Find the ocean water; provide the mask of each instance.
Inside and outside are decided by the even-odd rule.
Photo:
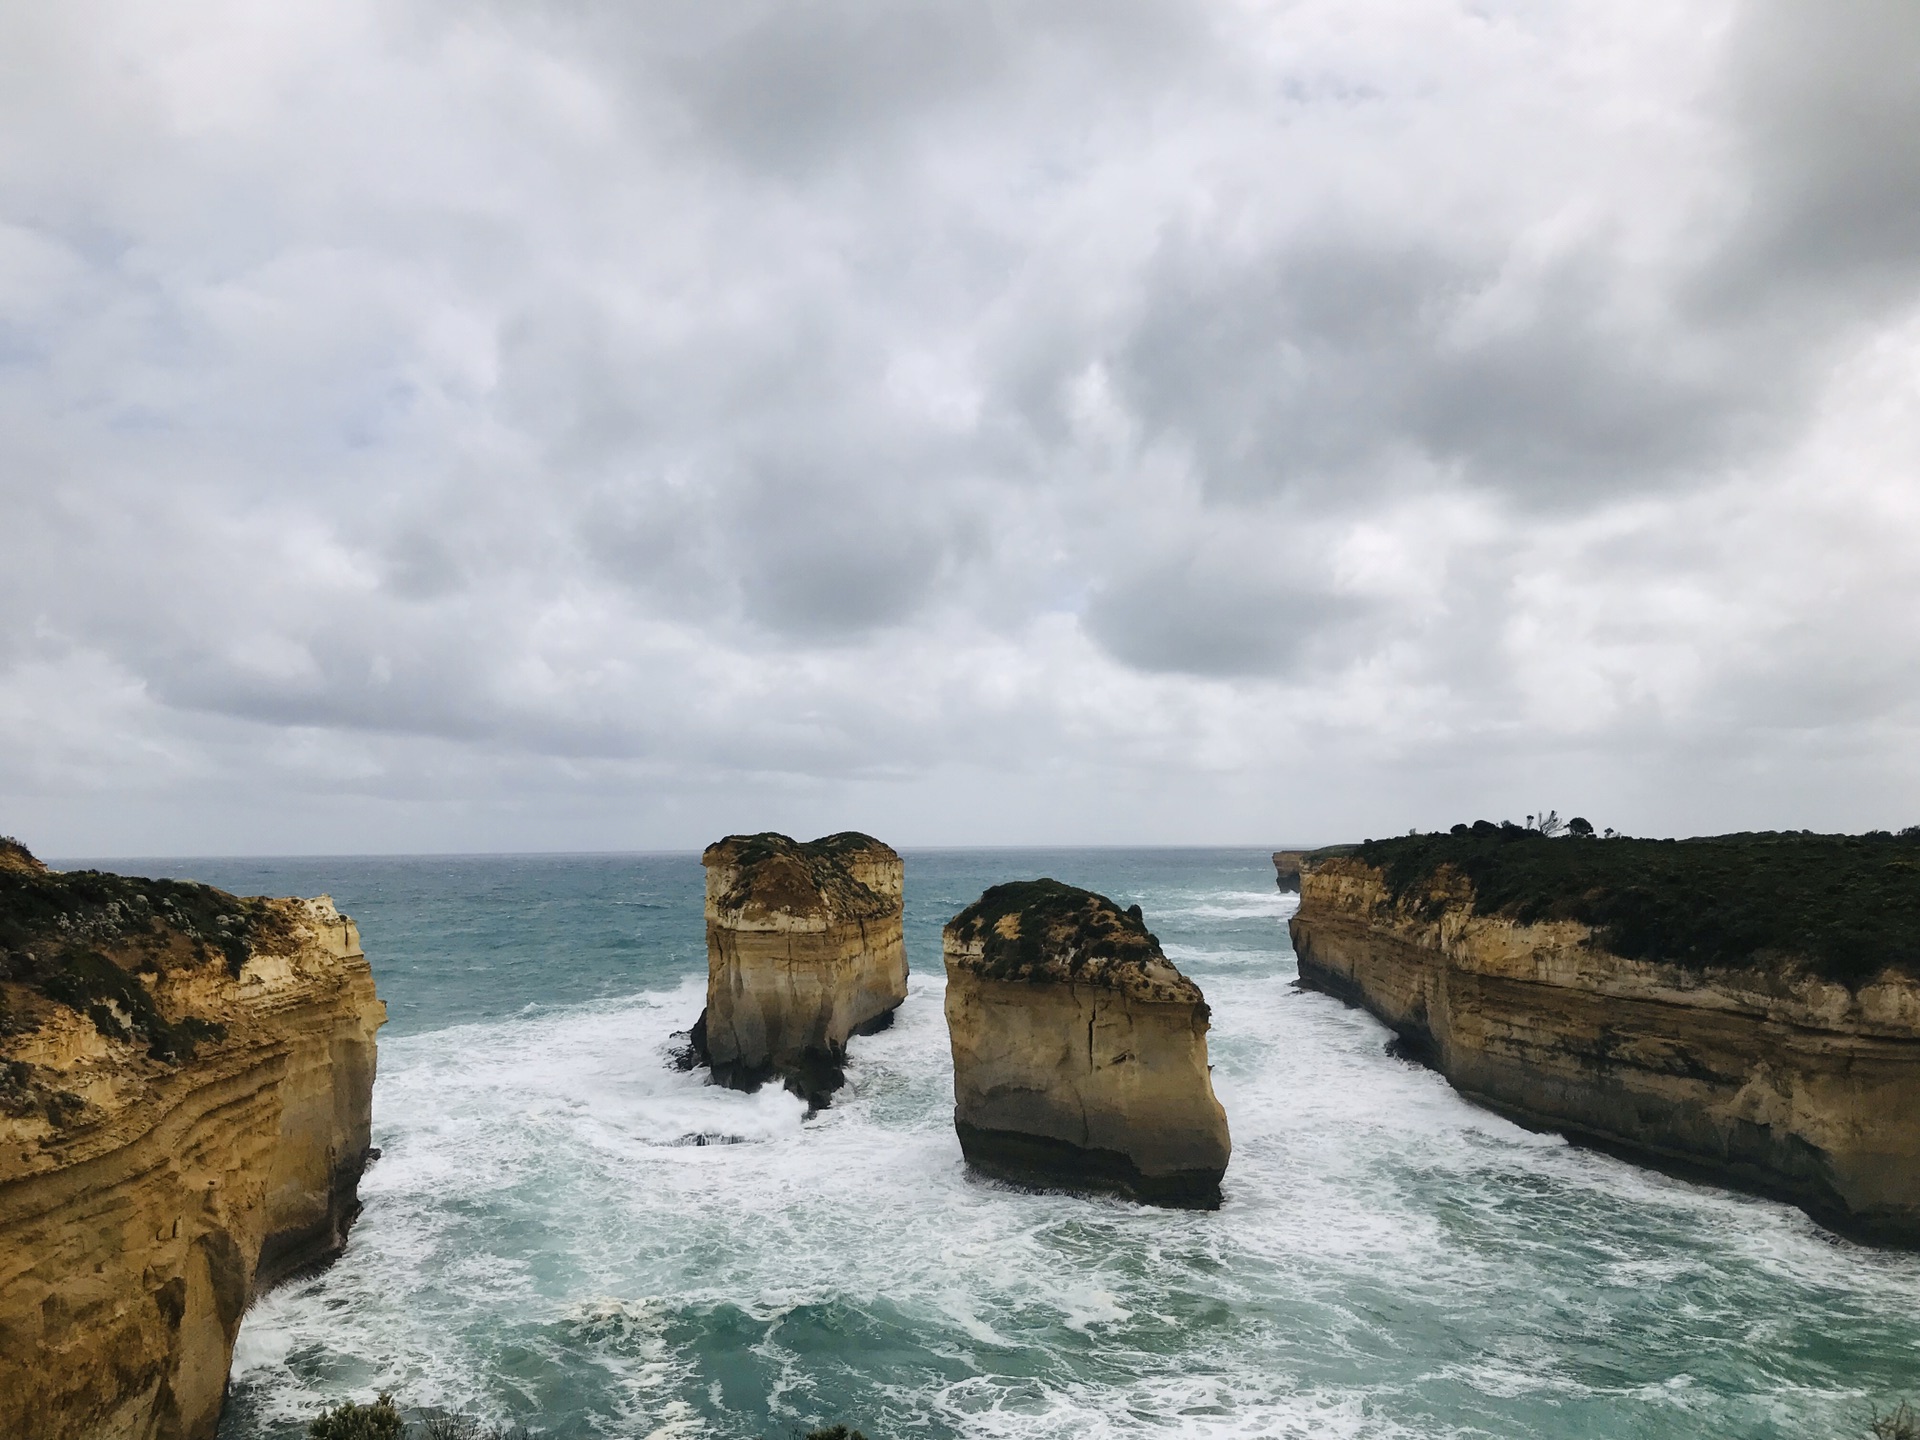
[[[738,1095],[668,1067],[668,1046],[702,1006],[701,870],[694,855],[170,862],[116,867],[190,876],[249,893],[331,893],[358,921],[392,1020],[382,1035],[373,1132],[385,1154],[362,1181],[365,1210],[339,1263],[263,1297],[245,1318],[221,1440],[297,1436],[319,1406],[391,1389],[406,1402],[522,1422],[551,1437],[787,1437],[818,1422],[846,1421],[874,1437],[1606,1437],[1863,1437],[1872,1408],[1920,1390],[1920,1257],[1869,1250],[1826,1235],[1793,1209],[1655,1175],[1511,1125],[1460,1100],[1437,1076],[1386,1054],[1384,1029],[1327,997],[1299,991],[1284,922],[1291,908],[1259,851],[923,851],[906,855],[911,991],[892,1030],[856,1041],[841,1098],[813,1121],[783,1092]],[[1172,958],[1202,985],[1213,1008],[1212,1061],[1235,1141],[1222,1210],[1198,1214],[1009,1189],[968,1177],[953,1135],[938,930],[990,882],[1049,874],[1140,905]]]

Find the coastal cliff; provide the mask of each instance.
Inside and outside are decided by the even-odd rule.
[[[709,969],[707,1005],[691,1036],[693,1057],[709,1065],[716,1081],[749,1091],[775,1076],[816,1109],[843,1083],[842,1062],[849,1037],[884,1028],[906,995],[907,967],[902,924],[903,866],[896,851],[869,836],[846,831],[803,844],[779,834],[728,837],[704,851]]]
[[[359,1208],[355,1190],[368,1157],[376,1030],[386,1018],[354,925],[327,900],[240,899],[203,885],[46,870],[17,844],[0,841],[0,1434],[53,1440],[208,1440],[215,1434],[239,1320],[255,1294],[294,1272],[337,1255]]]
[[[1920,980],[1912,963],[1920,900],[1920,845],[1845,846],[1850,837],[1730,837],[1694,842],[1557,840],[1503,833],[1483,822],[1484,832],[1377,842],[1304,860],[1300,906],[1290,923],[1303,983],[1367,1008],[1395,1031],[1404,1050],[1434,1066],[1462,1093],[1509,1117],[1655,1166],[1788,1200],[1831,1228],[1871,1241],[1920,1246]]]
[[[1299,893],[1301,886],[1301,862],[1309,852],[1297,850],[1273,851],[1272,858],[1276,874],[1276,886],[1281,892]]]
[[[1231,1148],[1224,1110],[1212,1092],[1207,1054],[1208,1008],[1198,987],[1167,961],[1137,906],[1123,911],[1103,896],[1048,880],[997,885],[948,923],[942,937],[948,984],[946,1006],[954,1066],[956,1128],[967,1163],[986,1174],[1019,1182],[1114,1191],[1151,1203],[1194,1208],[1216,1207]]]

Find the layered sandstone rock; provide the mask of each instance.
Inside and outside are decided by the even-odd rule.
[[[357,1212],[356,1186],[367,1159],[376,1031],[385,1016],[354,926],[326,900],[242,900],[201,885],[46,872],[15,846],[0,855],[0,1310],[0,1434],[55,1440],[209,1440],[215,1433],[239,1319],[255,1294],[293,1271],[336,1255]]]
[[[1920,983],[1890,971],[1850,988],[1784,955],[1743,967],[1704,968],[1622,957],[1601,947],[1588,925],[1562,919],[1525,924],[1501,914],[1476,914],[1473,886],[1450,866],[1396,898],[1384,872],[1349,854],[1306,860],[1301,905],[1290,923],[1303,983],[1363,1005],[1396,1031],[1406,1050],[1432,1064],[1466,1095],[1529,1126],[1557,1131],[1639,1161],[1786,1199],[1835,1229],[1874,1241],[1920,1246]]]
[[[847,831],[803,844],[778,834],[727,837],[704,851],[709,969],[707,1006],[692,1035],[695,1056],[710,1065],[717,1081],[748,1090],[776,1077],[817,1108],[844,1082],[841,1064],[849,1037],[884,1028],[906,995],[907,967],[902,928],[903,867],[897,852],[871,837]]]
[[[1136,906],[1123,912],[1105,897],[1047,879],[995,886],[945,926],[946,1006],[954,1063],[957,1131],[968,1163],[985,1173],[1019,1182],[1117,1191],[1151,1203],[1206,1208],[1217,1206],[1231,1147],[1224,1110],[1212,1092],[1207,1054],[1208,1008],[1198,987],[1167,961]]]
[[[1301,886],[1301,862],[1308,852],[1293,850],[1273,852],[1272,860],[1275,867],[1277,888],[1282,892],[1299,893]]]

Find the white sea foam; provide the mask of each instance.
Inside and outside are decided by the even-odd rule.
[[[1153,906],[1148,914],[1149,922],[1170,919],[1231,920],[1262,918],[1285,919],[1297,910],[1299,901],[1298,893],[1276,891],[1261,890],[1213,892],[1204,898]]]
[[[1280,926],[1265,954],[1182,941],[1182,960],[1207,961],[1215,1078],[1236,1146],[1220,1212],[1200,1214],[1020,1191],[969,1177],[954,1139],[942,976],[917,973],[893,1028],[855,1042],[845,1091],[811,1122],[783,1091],[740,1096],[668,1067],[668,1037],[699,1011],[699,979],[665,990],[383,1042],[375,1133],[386,1154],[362,1182],[367,1208],[345,1257],[329,1271],[264,1297],[242,1327],[232,1439],[281,1431],[324,1401],[392,1386],[414,1403],[561,1418],[572,1434],[635,1437],[751,1436],[836,1417],[885,1433],[1038,1439],[1147,1435],[1357,1437],[1642,1433],[1785,1432],[1856,1394],[1857,1381],[1823,1366],[1808,1332],[1920,1308],[1920,1263],[1833,1242],[1787,1208],[1670,1180],[1523,1130],[1464,1102],[1435,1074],[1385,1055],[1383,1030],[1366,1016],[1295,987]],[[1295,897],[1227,891],[1164,907],[1193,919],[1285,915]],[[1680,1335],[1725,1337],[1704,1357]]]

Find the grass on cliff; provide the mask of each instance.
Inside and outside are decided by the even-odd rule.
[[[17,1024],[7,988],[18,987],[85,1014],[109,1038],[142,1040],[155,1058],[172,1061],[190,1057],[198,1043],[224,1034],[218,1024],[193,1018],[171,1024],[160,1014],[140,976],[220,959],[236,977],[258,943],[287,940],[288,920],[264,899],[243,899],[203,884],[115,875],[97,871],[49,872],[14,840],[0,840],[0,1040]]]
[[[721,911],[738,910],[755,901],[772,909],[806,909],[823,900],[843,917],[880,916],[891,910],[893,901],[856,879],[848,860],[852,855],[889,848],[861,832],[848,831],[802,843],[777,832],[728,836],[703,851],[703,864],[712,865],[722,856],[739,871],[733,885],[718,901]]]
[[[1530,922],[1565,918],[1592,926],[1598,944],[1623,957],[1671,962],[1696,968],[1747,968],[1785,955],[1797,958],[1825,977],[1856,987],[1886,967],[1920,978],[1920,829],[1857,836],[1759,832],[1680,840],[1547,838],[1536,831],[1481,822],[1451,832],[1368,841],[1351,852],[1384,873],[1395,899],[1419,901],[1439,869],[1449,865],[1473,884],[1475,912]]]
[[[1146,927],[1139,905],[1123,909],[1108,897],[1047,878],[994,885],[947,924],[964,944],[983,936],[983,976],[995,979],[1045,979],[1044,966],[1051,954],[1062,954],[1076,972],[1090,961],[1152,958],[1159,954],[1158,942]],[[1010,938],[999,933],[998,923],[1010,914],[1019,916],[1018,936]]]

